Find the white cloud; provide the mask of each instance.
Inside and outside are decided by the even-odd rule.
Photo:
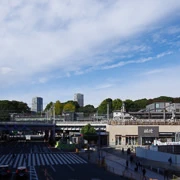
[[[166,69],[155,69],[148,71],[143,74],[144,75],[148,75],[160,73],[164,71]]]
[[[113,86],[113,84],[99,84],[101,85],[97,85],[97,87],[95,87],[96,90],[109,88]]]
[[[97,107],[104,99],[109,98],[115,99],[119,98],[123,100],[130,99],[135,100],[145,98],[150,99],[148,98],[153,98],[161,96],[179,97],[180,82],[179,79],[180,66],[175,67],[171,67],[158,72],[158,70],[148,74],[147,75],[147,71],[139,72],[141,79],[137,73],[137,77],[133,78],[125,79],[124,78],[120,79],[121,83],[118,82],[118,79],[110,80],[112,79],[107,79],[107,83],[99,84],[99,89],[92,86],[87,83],[83,85],[82,84],[72,89],[67,87],[60,86],[57,88],[50,88],[44,89],[46,88],[37,89],[35,88],[30,91],[25,92],[23,95],[21,91],[17,93],[19,94],[11,93],[10,92],[9,99],[22,100],[22,99],[26,102],[31,106],[32,97],[37,96],[43,97],[44,101],[44,108],[50,101],[54,102],[59,99],[61,102],[65,102],[68,100],[73,100],[73,96],[75,92],[83,92],[85,100],[85,104],[91,104]]]
[[[0,74],[5,75],[13,71],[12,70],[12,69],[8,67],[1,67],[0,70]]]
[[[143,63],[155,59],[163,57],[172,53],[171,51],[166,51],[158,54],[158,52],[144,56],[135,57],[133,53],[145,53],[151,51],[152,47],[142,37],[146,32],[150,32],[154,27],[161,27],[161,23],[165,24],[169,16],[172,19],[177,18],[177,13],[180,9],[180,0],[173,1],[155,0],[149,1],[137,0],[133,1],[129,0],[125,1],[109,0],[105,1],[91,0],[79,0],[75,1],[67,0],[52,0],[54,1],[44,0],[12,1],[2,0],[0,3],[0,69],[1,97],[7,99],[23,99],[29,103],[32,97],[37,96],[45,97],[45,101],[50,101],[57,100],[60,93],[63,101],[70,100],[76,89],[76,87],[69,89],[63,85],[63,78],[73,78],[74,75],[84,76],[85,74],[96,70],[100,71],[103,69],[111,69],[135,63]],[[123,86],[124,83],[120,84],[109,80],[108,82],[98,86],[95,83],[92,88],[81,85],[79,89],[85,91],[86,102],[97,105],[106,97],[113,95],[113,97],[121,96],[125,99],[128,93],[133,97],[132,87],[136,91],[137,95],[142,93],[141,89],[136,88],[136,84],[142,85],[142,89],[146,92],[144,86],[145,82],[138,82],[132,85]],[[61,87],[54,89],[37,87],[31,90],[28,94],[27,91],[23,92],[22,87],[27,85],[27,81],[30,84],[43,85],[52,80],[60,80]],[[11,89],[14,84],[22,88],[16,91],[8,94],[4,91]],[[179,33],[178,25],[173,28],[169,29],[169,33]],[[153,37],[157,41],[167,41],[160,36]],[[139,39],[137,45],[134,39]],[[156,72],[152,72],[148,75],[152,75]],[[118,62],[117,59],[124,60]],[[95,100],[92,95],[97,97]],[[153,83],[153,80],[149,82]]]
[[[119,67],[124,66],[128,64],[132,64],[135,63],[133,64],[137,63],[135,64],[140,63],[145,63],[145,62],[153,60],[164,57],[165,56],[172,54],[174,52],[168,51],[169,52],[165,52],[155,55],[157,56],[151,57],[142,58],[137,60],[122,61],[118,63],[112,65],[108,65],[101,68],[104,69],[110,69]]]
[[[130,37],[145,30],[149,26],[165,17],[170,13],[176,11],[180,6],[180,2],[176,1],[172,3],[172,1],[152,1],[146,2],[138,0],[136,1],[114,1],[114,3],[110,3],[110,1],[85,1],[81,0],[77,1],[37,1],[32,0],[27,2],[22,1],[16,2],[4,1],[0,3],[0,15],[1,19],[0,24],[0,34],[1,38],[0,45],[1,50],[0,59],[0,67],[9,66],[10,63],[17,78],[12,81],[24,80],[40,72],[53,71],[53,69],[60,69],[67,72],[81,70],[84,66],[94,65],[93,57],[97,55],[97,47],[100,51],[102,45],[119,42],[125,38]],[[137,47],[136,48],[144,51],[143,47]],[[85,58],[91,54],[91,58]],[[2,78],[0,76],[0,82],[2,82]],[[7,74],[6,78],[10,80]]]
[[[39,82],[42,83],[44,83],[48,81],[49,80],[45,77],[41,77],[40,79],[39,77]]]

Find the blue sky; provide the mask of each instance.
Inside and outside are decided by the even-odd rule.
[[[143,98],[154,98],[163,95],[163,96],[180,97],[180,0],[153,0],[149,1],[139,0],[128,0],[124,1],[120,0],[108,0],[104,1],[96,0],[79,0],[75,1],[71,0],[31,0],[27,1],[1,0],[0,5],[0,100],[16,100],[26,102],[31,108],[32,97],[39,96],[44,98],[44,107],[51,101],[59,100],[62,102],[73,100],[74,93],[84,93],[85,105],[91,104],[97,107],[104,99],[109,98],[115,99],[119,98],[123,100],[130,99],[135,100]]]

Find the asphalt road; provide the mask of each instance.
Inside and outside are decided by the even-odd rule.
[[[43,167],[37,167],[36,170],[39,179],[60,180],[58,179],[67,180],[112,180],[119,180],[124,178],[120,178],[120,176],[115,175],[108,172],[103,169],[96,166],[92,164],[88,163],[89,164],[77,165],[79,164],[71,165],[62,165]]]
[[[46,153],[51,152],[50,148],[48,147],[48,143],[44,142],[20,142],[12,141],[10,142],[1,142],[0,145],[0,154],[11,154],[15,153],[13,154],[28,153],[26,154],[33,153],[44,153],[42,152]]]
[[[69,153],[60,151],[54,148],[50,148],[47,143],[43,142],[11,142],[7,143],[0,143],[0,164],[9,164],[12,168],[13,176],[9,179],[13,180],[15,176],[15,171],[18,166],[26,166],[29,171],[29,180],[60,180],[58,179],[67,180],[110,180],[108,179],[114,180],[118,179],[119,180],[124,178],[106,171],[102,168],[89,162],[78,155],[74,153]],[[11,155],[14,154],[14,157]]]

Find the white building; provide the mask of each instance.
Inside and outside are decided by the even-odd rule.
[[[74,101],[77,101],[80,107],[83,107],[84,105],[84,95],[79,93],[75,93],[77,94],[74,94]]]
[[[36,112],[42,112],[43,110],[43,98],[39,97],[35,97],[33,98],[32,99],[32,106],[31,111]]]

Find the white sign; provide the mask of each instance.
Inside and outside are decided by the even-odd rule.
[[[153,133],[153,129],[144,129],[144,133],[148,133],[152,134]]]
[[[25,138],[26,136],[26,140],[31,140],[31,135],[26,135]]]

